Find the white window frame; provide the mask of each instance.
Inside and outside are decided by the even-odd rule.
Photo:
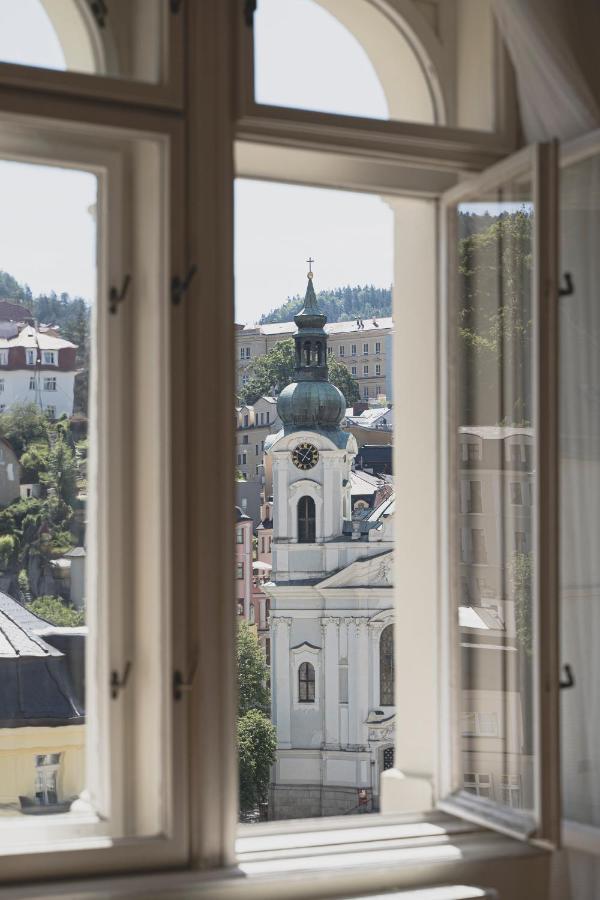
[[[26,348],[26,365],[36,365],[36,350],[31,348]]]
[[[147,868],[149,851],[158,866],[180,864],[187,858],[186,825],[187,797],[179,773],[184,757],[173,735],[183,735],[184,707],[173,702],[172,678],[173,660],[182,657],[182,639],[171,631],[171,554],[170,481],[162,477],[170,459],[169,439],[149,435],[157,421],[170,426],[170,370],[171,312],[161,299],[168,294],[170,246],[162,232],[169,225],[169,171],[180,149],[178,131],[166,118],[149,130],[147,117],[129,109],[126,125],[119,114],[100,116],[75,102],[53,103],[33,93],[27,100],[37,115],[19,114],[0,102],[0,158],[79,169],[95,174],[98,180],[98,299],[93,311],[97,335],[92,357],[91,422],[89,468],[98,478],[96,496],[89,499],[88,564],[96,576],[86,592],[88,624],[96,639],[87,642],[86,745],[93,750],[87,756],[86,788],[90,797],[89,810],[56,820],[0,821],[3,878],[7,883],[24,878],[81,874],[99,869],[99,847],[105,871],[125,866],[130,871]],[[110,316],[107,300],[110,285],[122,284],[126,272],[139,284],[153,272],[142,298],[154,308],[153,316],[135,316],[134,307],[143,300],[133,287],[117,316]],[[136,425],[124,412],[132,393],[123,387],[134,382],[138,385],[136,400],[147,412]],[[128,661],[132,662],[130,679],[114,701],[110,695],[111,672],[122,675]],[[145,497],[148,478],[161,486],[149,507]],[[135,673],[143,657],[155,660],[142,679]],[[135,627],[132,615],[135,608],[143,611],[144,628]],[[132,454],[136,445],[147,448],[135,462]],[[35,365],[35,349],[27,352],[27,365]],[[139,189],[146,184],[156,185],[154,192]],[[125,187],[124,170],[134,173]],[[134,242],[138,248],[137,262],[131,254]],[[175,806],[182,811],[183,818],[173,817]],[[134,759],[136,778],[128,777]],[[154,745],[153,760],[147,752],[148,745]],[[71,848],[57,853],[58,843]]]
[[[4,366],[9,364],[8,363],[9,351],[8,349],[1,349],[0,352],[0,365]]]
[[[54,376],[50,377],[44,377],[43,382],[43,390],[49,392],[56,392],[57,388],[57,378]]]
[[[42,364],[45,365],[58,366],[58,351],[54,350],[42,350]]]

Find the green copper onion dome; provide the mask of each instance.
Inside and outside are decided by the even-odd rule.
[[[327,336],[324,328],[327,318],[319,309],[312,281],[313,273],[309,270],[304,309],[293,318],[299,330],[294,337],[296,353],[295,381],[284,388],[277,401],[278,414],[286,429],[305,428],[311,430],[326,430],[337,429],[345,413],[346,404],[343,394],[328,381],[327,358]]]

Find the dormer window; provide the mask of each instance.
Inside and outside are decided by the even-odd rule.
[[[0,350],[0,365],[4,366],[8,364],[8,350]]]
[[[43,351],[43,355],[42,360],[44,365],[57,365],[57,361],[58,355],[56,351]]]
[[[32,366],[36,364],[36,353],[35,349],[26,349],[26,364]]]

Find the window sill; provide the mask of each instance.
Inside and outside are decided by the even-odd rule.
[[[499,880],[504,888],[513,877],[523,890],[500,894],[515,900],[538,900],[546,896],[539,863],[550,860],[549,852],[436,811],[426,816],[379,815],[364,823],[362,816],[287,822],[282,833],[282,822],[239,827],[237,867],[203,872],[177,871],[119,877],[39,884],[19,888],[20,900],[45,900],[54,896],[70,900],[90,900],[97,897],[124,898],[128,897],[197,898],[204,900],[315,900],[330,897],[361,898],[376,891],[399,890],[398,899],[429,900],[428,885],[464,885],[495,888]],[[493,892],[456,893],[456,899],[494,897]],[[15,896],[15,885],[0,890],[0,900]],[[454,896],[449,892],[439,900],[449,900]],[[407,896],[400,892],[412,889]]]

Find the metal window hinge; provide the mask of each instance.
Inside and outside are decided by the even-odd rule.
[[[563,276],[565,287],[559,287],[559,296],[571,296],[574,292],[574,286],[571,273],[566,271]]]
[[[116,670],[112,670],[110,683],[112,700],[118,698],[119,691],[125,687],[128,681],[132,663],[128,660],[122,675],[121,677]]]
[[[257,8],[257,0],[244,0],[244,12],[243,10],[245,24],[252,29],[253,26],[254,14]]]
[[[174,305],[178,305],[187,291],[191,282],[197,271],[197,265],[193,264],[190,268],[186,276],[183,280],[178,276],[174,276],[171,281],[171,300]]]
[[[89,0],[89,8],[99,28],[104,28],[106,24],[106,19],[108,15],[108,8],[104,0]]]
[[[124,278],[120,292],[116,287],[112,286],[109,293],[109,310],[111,314],[116,314],[119,305],[125,298],[127,294],[131,280],[131,277],[128,273]]]
[[[192,690],[197,672],[198,666],[198,660],[196,659],[191,673],[188,679],[186,681],[180,670],[175,670],[173,678],[173,696],[175,701],[180,701],[184,692],[188,692]]]
[[[575,680],[570,664],[564,664],[563,669],[565,673],[565,678],[559,680],[559,687],[562,689],[567,689],[575,686]]]

